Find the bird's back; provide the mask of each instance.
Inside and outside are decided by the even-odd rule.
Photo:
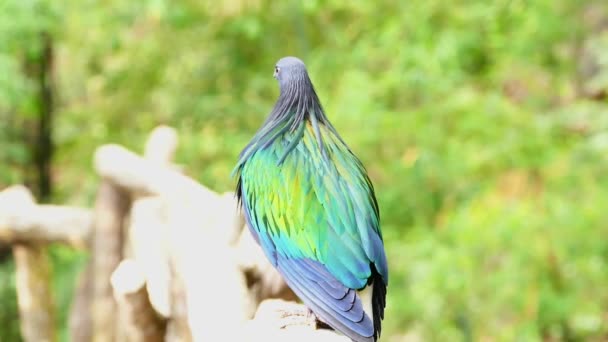
[[[282,274],[291,288],[323,321],[357,341],[374,341],[379,332],[384,310],[388,272],[379,223],[379,213],[373,187],[363,166],[330,125],[313,125],[309,119],[296,126],[281,130],[268,141],[257,141],[239,165],[239,194],[250,228],[271,262]],[[372,284],[371,303],[362,303],[357,291]]]

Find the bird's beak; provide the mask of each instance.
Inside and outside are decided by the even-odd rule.
[[[278,74],[276,70],[273,72],[273,78],[278,79],[277,76],[278,78]]]

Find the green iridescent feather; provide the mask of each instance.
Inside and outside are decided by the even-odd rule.
[[[378,210],[372,186],[361,163],[339,139],[322,126],[322,135],[331,163],[325,159],[318,145],[311,125],[306,121],[302,137],[290,153],[284,156],[291,140],[298,139],[298,133],[287,133],[283,140],[277,140],[266,148],[253,154],[243,166],[240,175],[242,182],[243,200],[249,211],[251,220],[256,229],[271,238],[277,253],[290,257],[307,257],[325,264],[333,274],[348,287],[358,289],[365,286],[371,273],[369,267],[370,260],[377,259],[371,245],[370,233],[380,236]],[[377,260],[376,268],[382,273],[387,269],[382,260]]]

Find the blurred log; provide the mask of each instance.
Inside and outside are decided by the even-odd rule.
[[[0,241],[11,244],[19,242],[36,243],[40,244],[58,242],[67,244],[77,248],[87,248],[92,229],[92,214],[90,210],[74,207],[50,205],[37,205],[26,188],[21,186],[14,186],[2,192],[0,196]],[[22,200],[28,196],[31,200]]]
[[[167,231],[165,219],[163,214],[164,202],[158,197],[144,197],[134,201],[132,205],[129,230],[129,242],[131,246],[134,260],[136,260],[144,275],[147,286],[147,292],[150,297],[150,301],[156,312],[166,318],[170,316],[171,274],[167,247],[165,243]]]
[[[16,268],[16,285],[20,318],[21,333],[25,342],[56,341],[54,323],[54,306],[51,288],[51,267],[46,248],[40,245],[33,245],[17,244],[13,246],[13,252]]]
[[[93,294],[92,303],[93,341],[97,342],[116,341],[116,306],[110,281],[111,275],[122,259],[123,221],[128,211],[128,195],[121,189],[109,181],[104,179],[100,185],[95,204],[94,236],[92,256],[93,272]]]
[[[250,296],[245,277],[236,262],[233,252],[228,243],[228,235],[218,233],[217,230],[226,229],[230,217],[224,216],[226,221],[214,221],[208,218],[213,216],[208,209],[185,197],[181,200],[174,199],[168,202],[168,217],[171,234],[168,239],[173,263],[182,281],[187,305],[187,315],[193,340],[200,341],[241,340],[235,337],[240,331],[240,327],[251,317],[255,309],[255,304]],[[236,215],[234,209],[231,215]]]
[[[167,329],[165,339],[166,342],[188,342],[192,341],[192,336],[190,328],[188,324],[188,312],[186,298],[183,281],[176,271],[176,266],[170,267],[171,273],[171,314],[167,324]]]
[[[141,267],[146,279],[147,289],[151,304],[157,312],[165,318],[169,317],[171,309],[170,299],[171,293],[171,274],[169,258],[166,243],[167,226],[164,208],[164,200],[158,196],[146,196],[144,197],[134,198],[131,208],[128,245],[131,249],[134,258]],[[170,167],[178,144],[178,135],[174,128],[162,125],[155,128],[150,134],[144,148],[144,159],[152,162],[159,167]]]
[[[16,285],[20,322],[20,328],[23,339],[27,342],[52,341],[56,340],[54,325],[54,307],[51,286],[51,268],[46,248],[42,245],[34,243],[14,243],[13,248],[13,255],[16,267]],[[21,218],[26,218],[29,211],[35,212],[36,204],[33,197],[28,189],[22,186],[13,186],[0,192],[0,231],[4,232],[3,236],[15,236],[17,231],[22,231],[18,228],[14,229],[21,224]]]
[[[94,158],[94,165],[98,174],[119,186],[139,195],[162,195],[168,203],[175,202],[187,202],[196,204],[190,208],[196,207],[195,212],[202,210],[205,214],[205,227],[215,227],[222,226],[222,229],[212,229],[219,241],[228,241],[232,243],[237,240],[243,225],[243,219],[241,215],[237,215],[236,208],[236,202],[232,194],[219,195],[200,184],[191,178],[184,175],[173,169],[165,167],[159,167],[158,163],[143,158],[119,145],[103,145],[96,150]]]
[[[183,175],[177,171],[169,168],[159,167],[159,163],[142,157],[131,151],[119,145],[109,144],[97,148],[94,157],[94,167],[99,175],[110,180],[116,184],[131,191],[136,194],[147,195],[155,195],[168,194],[177,192],[188,193],[193,193],[206,200],[215,199],[214,192],[202,186],[198,183],[190,178]]]
[[[165,341],[175,341],[186,342],[192,340],[187,318],[187,307],[183,284],[182,280],[172,267],[170,252],[167,242],[170,232],[168,228],[165,206],[165,202],[161,196],[154,195],[146,197],[140,197],[133,202],[131,214],[131,225],[129,229],[130,242],[132,246],[134,257],[142,267],[146,277],[150,301],[155,310],[164,317],[168,318],[165,336]],[[176,169],[172,162],[178,144],[178,134],[173,128],[165,126],[159,126],[152,131],[146,143],[143,156],[147,160],[159,167]]]
[[[151,133],[146,143],[144,151],[144,158],[160,165],[170,165],[174,157],[178,144],[178,136],[176,130],[170,127],[161,125],[155,128]]]
[[[164,340],[166,325],[166,321],[159,316],[150,303],[144,274],[137,263],[133,260],[126,259],[122,261],[114,272],[111,277],[111,282],[118,305],[119,309],[119,316],[125,328],[123,339],[118,339],[131,342],[160,342]]]
[[[319,324],[315,317],[306,306],[281,300],[266,300],[261,303],[257,311],[253,320],[249,321],[244,330],[243,335],[247,340],[260,340],[270,342],[278,341],[303,342],[313,341],[318,342],[349,342],[350,339],[332,330],[326,329],[319,329]]]
[[[234,251],[229,247],[237,241],[243,226],[243,220],[236,210],[236,202],[232,194],[219,195],[173,169],[161,165],[157,162],[143,158],[118,145],[106,145],[97,149],[95,156],[95,168],[100,175],[137,195],[158,195],[166,204],[169,233],[167,237],[168,249],[172,264],[182,284],[187,304],[187,316],[193,340],[226,340],[229,334],[236,333],[242,325],[254,313],[255,305],[249,295],[249,290],[243,273],[234,260]]]
[[[88,342],[92,340],[92,327],[91,306],[93,291],[93,268],[91,262],[88,262],[84,269],[78,277],[77,284],[72,301],[68,320],[69,336],[70,336],[69,341],[76,342]]]

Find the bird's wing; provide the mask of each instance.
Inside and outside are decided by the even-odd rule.
[[[279,270],[294,291],[329,324],[340,330],[345,327],[361,336],[371,336],[375,333],[373,324],[361,309],[360,298],[352,291],[364,288],[374,276],[386,286],[388,274],[382,239],[379,227],[379,214],[373,188],[362,165],[341,141],[328,130],[324,130],[324,143],[328,157],[323,157],[311,126],[307,126],[301,138],[294,135],[291,139],[301,139],[295,147],[289,139],[278,140],[271,145],[252,154],[240,169],[239,192],[250,228],[270,260]],[[285,154],[286,149],[293,149],[289,154]]]

